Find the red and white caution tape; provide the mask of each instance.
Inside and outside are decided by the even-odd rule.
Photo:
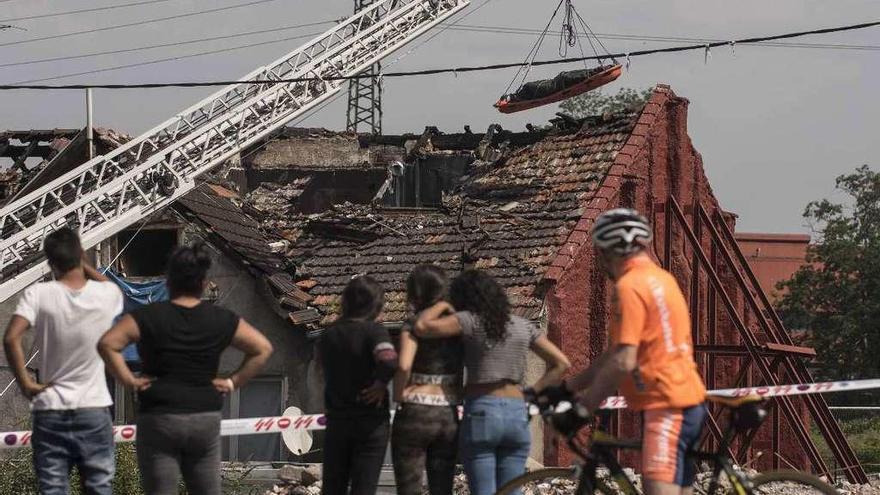
[[[289,430],[323,430],[326,425],[326,417],[322,414],[315,415],[304,415],[293,417],[259,417],[239,419],[229,419],[221,421],[221,436],[234,436],[273,433],[278,433]],[[7,449],[25,447],[30,445],[31,437],[31,431],[19,431],[15,432],[0,432],[0,449]],[[136,439],[136,425],[120,425],[113,428],[115,443],[131,442]]]
[[[723,389],[710,391],[708,395],[727,397],[739,397],[751,395],[766,397],[791,396],[820,393],[874,389],[880,388],[880,379],[841,381],[817,383]],[[293,430],[323,430],[326,426],[326,417],[322,414],[290,417],[286,416],[222,420],[221,425],[221,436],[232,436],[277,433]],[[26,431],[0,432],[0,449],[10,449],[30,446],[31,432]],[[117,443],[134,441],[136,437],[136,427],[132,425],[114,426],[114,438]],[[623,397],[610,397],[604,401],[600,407],[604,409],[619,409],[627,407]]]
[[[869,379],[867,380],[841,381],[798,384],[721,389],[708,391],[707,395],[721,397],[742,397],[752,395],[764,397],[791,396],[821,393],[875,389],[880,388],[880,379]],[[615,396],[607,399],[600,404],[601,409],[620,409],[628,407],[625,400],[622,396]]]

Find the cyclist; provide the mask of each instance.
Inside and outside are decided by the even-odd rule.
[[[695,464],[685,458],[685,454],[698,440],[707,414],[704,404],[706,390],[697,370],[693,355],[690,321],[685,298],[672,275],[659,267],[647,253],[653,232],[646,218],[634,210],[621,208],[603,212],[596,221],[592,233],[597,259],[614,283],[613,316],[608,349],[585,370],[557,387],[543,392],[545,400],[557,400],[575,393],[586,411],[595,411],[601,401],[619,388],[631,409],[642,412],[643,422],[642,472],[647,495],[674,495],[691,493],[695,475]]]

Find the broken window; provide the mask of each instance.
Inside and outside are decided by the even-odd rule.
[[[130,230],[123,230],[117,236],[117,245],[119,249],[124,249],[118,261],[120,270],[128,277],[158,277],[164,275],[166,266],[171,253],[179,245],[179,230],[175,228],[152,228],[154,229]]]
[[[438,154],[417,158],[410,164],[395,162],[390,167],[391,183],[383,198],[383,205],[390,207],[417,208],[434,208],[440,206],[443,193],[451,191],[473,161],[473,157],[469,154]]]
[[[313,172],[311,181],[299,199],[299,212],[306,214],[317,213],[330,209],[333,205],[348,202],[356,204],[368,204],[375,195],[384,179],[383,169],[378,168],[363,170],[340,170],[329,172]]]

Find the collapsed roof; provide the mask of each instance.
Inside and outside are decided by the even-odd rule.
[[[387,136],[362,136],[318,130],[291,130],[270,143],[265,152],[256,152],[252,161],[243,165],[249,172],[286,169],[285,178],[298,177],[295,181],[261,185],[245,197],[245,209],[259,220],[265,233],[286,240],[285,253],[294,285],[312,297],[306,306],[319,310],[321,324],[332,322],[339,310],[341,291],[352,277],[368,274],[382,283],[386,290],[385,321],[400,321],[406,318],[405,279],[416,264],[427,263],[439,265],[451,275],[470,267],[486,270],[506,288],[515,313],[532,320],[541,317],[544,284],[552,267],[562,265],[586,239],[587,226],[581,222],[590,203],[605,181],[609,170],[640,118],[641,107],[625,113],[580,119],[559,118],[552,128],[513,134],[493,125],[487,133],[443,134],[430,127],[421,135]],[[377,201],[339,201],[317,212],[303,210],[312,185],[330,172],[340,182],[347,170],[379,170],[378,179],[392,176],[384,170],[395,161],[456,167],[464,157],[466,164],[452,186],[443,189],[439,203],[427,209],[423,203],[408,208]],[[361,188],[374,188],[377,184],[361,183]],[[303,151],[321,149],[320,154]]]
[[[402,321],[406,316],[405,279],[416,264],[435,263],[452,275],[468,267],[483,269],[495,276],[508,292],[515,313],[534,320],[541,316],[545,283],[556,278],[587,238],[588,225],[585,221],[592,200],[602,194],[609,170],[647,112],[635,107],[626,113],[577,119],[561,116],[549,127],[515,134],[493,125],[484,133],[473,133],[466,125],[464,133],[445,134],[430,126],[421,134],[371,136],[314,129],[285,129],[260,146],[243,152],[241,161],[224,170],[225,180],[216,175],[181,199],[173,208],[186,220],[203,229],[210,240],[241,261],[270,288],[271,302],[295,325],[306,325],[314,331],[336,318],[342,290],[351,277],[368,274],[380,281],[386,289],[385,321]],[[34,188],[85,160],[61,160],[57,154],[22,191]],[[670,89],[658,86],[649,106],[659,106],[654,100],[671,96]],[[107,147],[123,142],[125,136],[104,132]],[[402,170],[417,171],[413,178]]]
[[[0,165],[5,165],[0,171],[0,202],[7,202],[27,194],[75,168],[88,160],[87,137],[84,129],[53,129],[49,130],[0,131],[0,159],[6,158],[10,163],[4,163],[0,160]],[[95,128],[93,134],[96,155],[105,154],[131,139],[129,135],[105,128]]]

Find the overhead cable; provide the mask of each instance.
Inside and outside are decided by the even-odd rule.
[[[616,33],[595,33],[595,37],[601,39],[623,40],[629,41],[666,42],[697,42],[701,43],[712,42],[730,42],[720,38],[677,37],[673,36],[658,36]],[[537,29],[496,26],[463,24],[448,28],[452,30],[470,32],[500,34],[508,34],[529,36],[540,35],[542,31]],[[819,43],[771,42],[763,42],[759,45],[753,46],[772,47],[809,48],[822,49],[863,50],[880,50],[880,45],[866,45]],[[558,30],[551,34],[560,34]]]
[[[146,1],[141,1],[122,4],[111,5],[103,7],[99,7],[44,14],[26,16],[14,18],[0,19],[0,22],[11,22],[27,20],[31,20],[54,17],[76,14],[116,9],[151,4],[160,3],[170,1],[168,0],[144,0]]]
[[[750,44],[813,35],[864,29],[880,25],[879,21],[851,25],[759,37],[752,37],[733,40],[694,44],[610,54],[613,57],[632,57],[697,50],[737,44]],[[43,90],[58,89],[85,89],[89,88],[108,89],[132,89],[147,88],[224,86],[240,84],[276,84],[313,81],[319,78],[309,77],[269,80],[223,81],[153,83],[117,84],[34,85],[36,84],[26,84],[0,85],[0,90],[33,89]],[[515,62],[477,66],[469,66],[383,73],[383,77],[406,77],[432,75],[448,73],[462,73],[525,67],[525,62]],[[533,66],[566,64],[588,60],[597,60],[604,57],[589,56],[583,57],[555,59],[529,62]],[[353,75],[351,76],[335,76],[323,78],[323,80],[348,80],[374,77],[370,75]],[[89,73],[83,73],[75,75],[84,75]]]
[[[4,63],[0,64],[0,68],[28,65],[43,63],[95,57],[105,55],[136,52],[154,49],[180,46],[204,42],[221,40],[282,31],[301,28],[336,23],[332,20],[301,24],[244,32],[240,33],[173,42],[123,49],[108,50],[77,55],[64,56],[14,62]],[[282,40],[273,40],[277,42]]]
[[[207,14],[255,5],[270,2],[276,0],[251,0],[253,1],[243,3],[210,9],[145,20],[122,24],[60,34],[3,43],[0,43],[0,47],[19,45],[80,35],[113,30],[143,25],[177,19]]]
[[[114,54],[129,53],[215,41],[283,31],[292,29],[338,23],[336,19],[309,23],[250,31],[228,35],[224,35],[135,47],[37,59],[0,63],[0,68],[13,67],[88,58]],[[595,33],[595,38],[618,40],[672,43],[677,42],[724,42],[719,38],[703,38],[643,35],[612,33]],[[863,45],[828,43],[763,42],[751,46],[835,50],[880,51],[880,45]],[[446,24],[444,29],[480,33],[524,35],[530,36],[542,33],[537,29],[465,24]],[[68,77],[72,75],[61,75],[47,78],[35,79],[21,82],[40,82]],[[127,65],[100,69],[95,72],[79,73],[74,75],[81,75],[131,67]],[[216,50],[193,54],[193,56],[199,56],[215,54]],[[244,48],[248,48],[253,45],[245,45],[238,47],[229,47],[229,51]],[[157,61],[144,61],[139,64],[148,65],[158,63]],[[414,50],[410,49],[404,56],[398,57],[397,62]],[[275,42],[286,41],[286,38]],[[6,26],[0,25],[0,29]],[[167,61],[164,57],[161,61]]]
[[[36,82],[60,79],[71,77],[94,74],[167,62],[188,59],[207,55],[223,53],[244,49],[313,37],[317,36],[322,33],[315,32],[296,36],[226,48],[205,51],[191,54],[162,58],[141,62],[107,67],[99,69],[35,79],[13,83],[14,87],[24,87],[24,85]],[[219,86],[230,85],[217,82],[211,82],[206,84],[191,84],[173,85],[158,83],[161,85],[155,87],[169,87],[173,86],[182,87],[213,86]]]

